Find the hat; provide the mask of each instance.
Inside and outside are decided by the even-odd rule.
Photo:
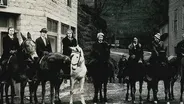
[[[160,33],[156,33],[158,34],[154,35],[157,39],[160,39],[161,34]]]
[[[47,29],[46,28],[42,28],[40,32],[41,33],[42,32],[47,33]]]
[[[104,34],[100,32],[100,33],[97,34],[97,38],[101,37],[99,36],[104,36]]]

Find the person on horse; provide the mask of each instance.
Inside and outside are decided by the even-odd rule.
[[[177,61],[179,64],[180,67],[181,65],[181,60],[184,56],[184,34],[182,34],[183,41],[182,39],[177,45],[175,49],[175,50],[177,57]],[[180,74],[180,68],[178,68],[178,78]]]
[[[47,55],[52,52],[52,50],[50,42],[47,36],[47,29],[46,28],[42,28],[40,32],[40,37],[36,39],[36,51],[40,59],[45,55]]]
[[[128,66],[129,67],[133,65],[131,64],[143,63],[144,59],[143,61],[143,50],[142,46],[139,42],[138,38],[136,37],[134,37],[133,40],[128,47],[129,51]],[[128,73],[130,72],[127,72],[131,70],[125,70],[126,74],[124,75],[126,76],[124,80],[124,81],[129,80]]]
[[[8,30],[8,35],[3,38],[3,53],[1,58],[1,62],[0,62],[2,66],[3,72],[6,72],[6,65],[8,64],[8,60],[10,59],[12,55],[15,55],[20,47],[19,42],[16,36],[15,35],[15,31],[13,27],[9,27]]]
[[[77,41],[74,37],[73,31],[70,29],[68,29],[66,34],[67,36],[62,40],[63,46],[63,54],[69,56],[70,57],[71,53],[72,49],[71,51],[70,47],[74,47],[77,46]]]
[[[74,37],[73,31],[70,29],[68,29],[66,35],[66,37],[62,40],[63,46],[63,55],[65,55],[69,57],[70,57],[72,50],[71,51],[70,47],[74,47],[77,46],[77,41]],[[65,75],[67,72],[67,74],[71,73],[67,71],[66,73],[65,71]],[[64,80],[65,83],[67,83],[67,80]]]
[[[100,32],[100,33],[97,34],[97,41],[93,44],[92,49],[91,55],[93,59],[93,61],[105,61],[109,60],[110,56],[110,50],[108,54],[107,51],[108,49],[109,51],[109,46],[107,42],[105,41],[104,40],[104,34]]]
[[[162,63],[160,64],[165,65],[167,63],[166,52],[167,48],[164,44],[164,42],[159,38],[161,38],[161,34],[160,33],[156,33],[158,34],[154,35],[154,40],[152,42],[152,53],[150,61],[151,64],[157,64]]]

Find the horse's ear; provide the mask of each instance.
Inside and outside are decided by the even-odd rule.
[[[28,31],[27,35],[27,39],[32,39],[31,36],[31,35]]]

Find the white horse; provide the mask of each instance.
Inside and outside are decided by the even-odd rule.
[[[87,71],[87,69],[85,65],[85,62],[83,50],[78,46],[74,47],[71,47],[72,51],[71,56],[70,74],[71,78],[70,79],[70,85],[71,89],[70,94],[70,104],[73,104],[73,99],[74,89],[74,85],[76,81],[79,81],[80,82],[80,86],[81,102],[82,104],[86,104],[83,96],[83,92],[84,86],[85,78]]]

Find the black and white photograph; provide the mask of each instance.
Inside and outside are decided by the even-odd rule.
[[[184,104],[184,13],[184,0],[0,0],[0,104]]]

